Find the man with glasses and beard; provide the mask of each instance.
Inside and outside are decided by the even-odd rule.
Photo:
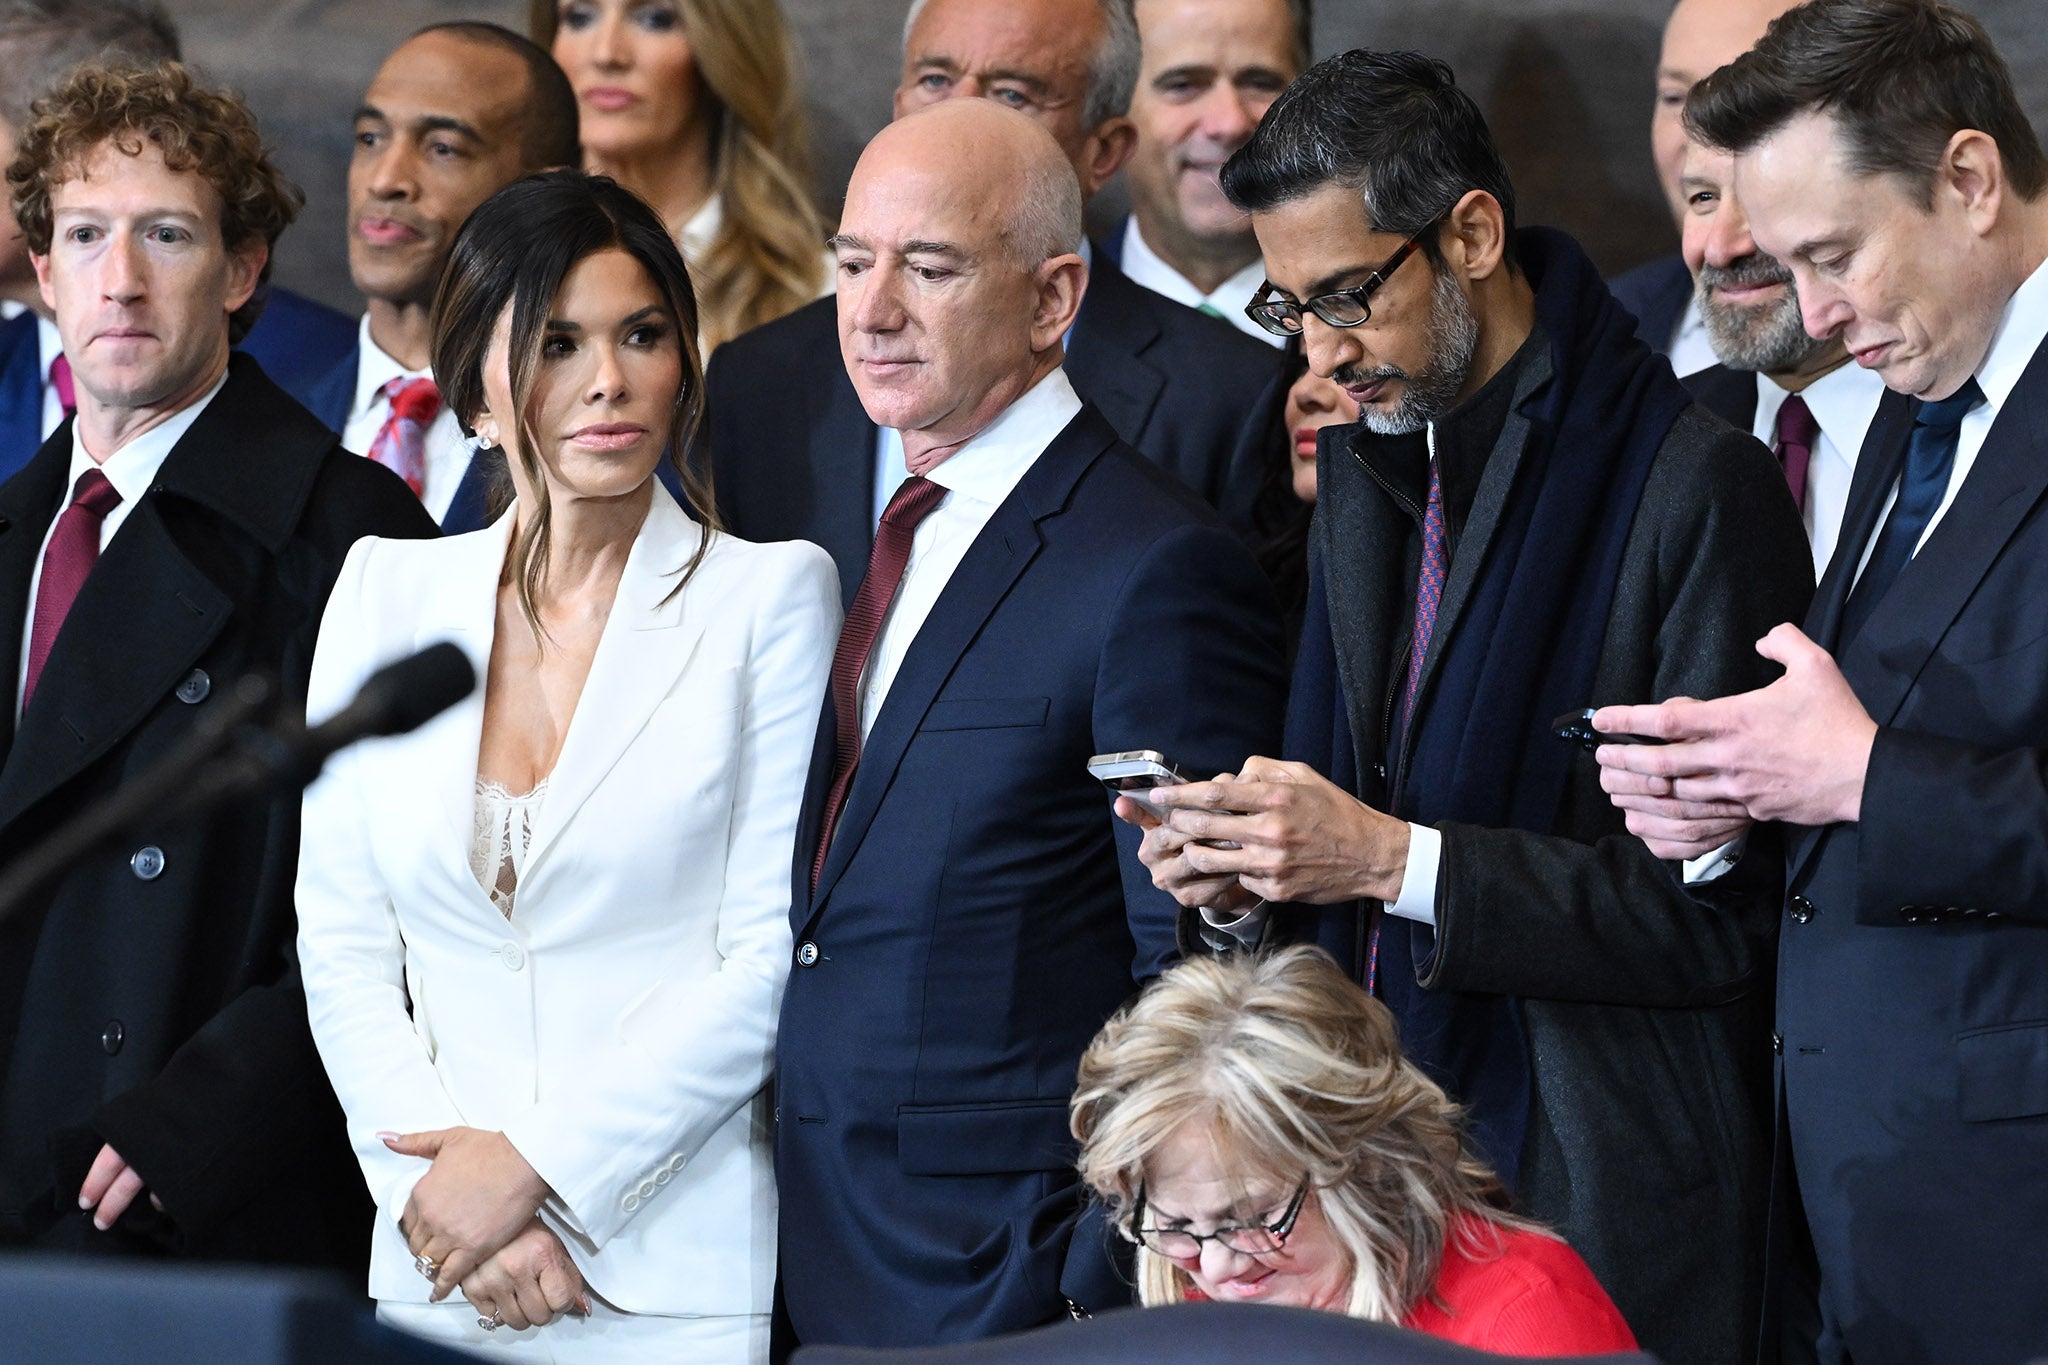
[[[1696,304],[1718,363],[1683,380],[1701,404],[1771,447],[1779,459],[1809,535],[1816,579],[1824,572],[1837,542],[1858,454],[1885,389],[1881,377],[1854,364],[1839,334],[1816,340],[1805,329],[1791,273],[1780,261],[1758,249],[1734,191],[1732,154],[1689,141],[1680,180],[1685,207],[1682,254],[1695,282]]]
[[[1765,449],[1708,414],[1645,346],[1579,246],[1558,231],[1515,228],[1515,195],[1483,116],[1442,63],[1411,53],[1352,52],[1322,62],[1289,87],[1222,175],[1227,194],[1252,217],[1267,277],[1253,316],[1302,339],[1312,369],[1349,389],[1364,420],[1324,433],[1308,608],[1283,761],[1253,757],[1234,777],[1155,790],[1165,826],[1125,799],[1118,813],[1149,828],[1140,853],[1157,883],[1230,937],[1314,936],[1395,1010],[1409,1052],[1467,1108],[1474,1140],[1529,1214],[1556,1227],[1593,1268],[1645,1346],[1671,1363],[1742,1359],[1760,1288],[1777,863],[1750,850],[1746,822],[1730,822],[1721,845],[1688,865],[1658,860],[1606,800],[1591,753],[1552,734],[1552,719],[1614,697],[1723,696],[1771,676],[1753,641],[1802,612],[1813,587],[1809,554],[1782,474]]]

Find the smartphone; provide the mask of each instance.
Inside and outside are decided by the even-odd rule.
[[[1601,732],[1593,728],[1592,719],[1598,708],[1589,707],[1584,709],[1563,714],[1552,721],[1552,732],[1558,738],[1591,750],[1602,744],[1629,744],[1662,745],[1668,742],[1664,739],[1634,734]]]
[[[1157,751],[1139,750],[1095,755],[1087,764],[1089,773],[1103,783],[1114,796],[1129,796],[1145,804],[1157,814],[1163,814],[1147,802],[1145,794],[1157,787],[1185,783],[1188,779],[1178,766]]]

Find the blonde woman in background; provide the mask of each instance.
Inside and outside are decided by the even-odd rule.
[[[1297,946],[1263,957],[1197,958],[1175,967],[1104,1027],[1081,1060],[1071,1112],[1082,1177],[1108,1204],[1119,1230],[1138,1245],[1138,1294],[1147,1306],[1201,1298],[1315,1308],[1396,1324],[1453,1342],[1509,1355],[1538,1356],[1632,1350],[1636,1343],[1618,1311],[1579,1256],[1547,1230],[1510,1214],[1498,1179],[1463,1143],[1456,1105],[1399,1051],[1392,1015],[1317,949]]]
[[[811,199],[807,131],[793,75],[794,56],[787,28],[776,0],[530,0],[531,35],[567,72],[578,99],[586,170],[611,176],[653,206],[679,241],[699,293],[703,351],[791,311],[824,293],[830,280],[822,226]]]

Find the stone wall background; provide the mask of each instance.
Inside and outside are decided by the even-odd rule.
[[[1516,181],[1524,221],[1554,223],[1578,234],[1603,267],[1614,271],[1675,248],[1675,235],[1650,168],[1647,126],[1659,36],[1671,0],[1315,0],[1317,56],[1360,45],[1418,48],[1446,58],[1485,109]],[[307,213],[280,245],[277,271],[282,282],[351,312],[360,307],[347,276],[343,236],[344,176],[353,110],[365,84],[388,50],[415,28],[444,19],[480,18],[520,27],[526,10],[521,0],[169,0],[190,58],[215,80],[239,88],[253,104],[284,167],[307,189]],[[906,0],[783,0],[807,69],[821,203],[831,215],[860,146],[888,119]],[[1986,23],[2010,63],[2036,127],[2048,129],[2048,29],[2042,0],[1961,0]],[[1115,188],[1098,199],[1093,217],[1109,222],[1121,209]]]

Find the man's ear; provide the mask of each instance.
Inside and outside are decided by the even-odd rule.
[[[36,254],[31,252],[29,257],[38,283],[39,293],[49,314],[54,318],[55,312],[55,304],[50,272],[51,258],[49,254]]]
[[[1972,227],[1980,234],[1987,232],[1996,223],[2007,186],[2001,155],[1994,139],[1979,130],[1963,129],[1953,134],[1934,172],[1936,193],[1954,196]]]
[[[1128,117],[1117,116],[1103,121],[1088,134],[1076,167],[1081,183],[1084,201],[1092,197],[1117,174],[1135,151],[1138,135],[1135,125]]]
[[[259,284],[263,269],[269,258],[269,245],[260,238],[254,238],[249,243],[230,249],[228,254],[229,272],[226,310],[230,315],[247,303]]]
[[[1038,300],[1032,323],[1032,346],[1034,353],[1041,353],[1060,343],[1073,324],[1085,293],[1088,274],[1086,263],[1079,254],[1069,253],[1049,259],[1038,267],[1034,274],[1038,289]]]
[[[1474,189],[1466,192],[1445,216],[1440,239],[1446,261],[1456,273],[1473,282],[1490,277],[1503,263],[1507,246],[1504,214],[1498,201],[1487,191]]]

